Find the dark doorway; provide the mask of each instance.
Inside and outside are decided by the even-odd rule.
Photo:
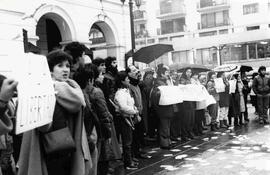
[[[46,26],[47,42],[48,52],[49,52],[56,48],[60,48],[61,47],[60,42],[62,41],[61,34],[59,30],[59,29],[54,21],[50,19],[46,19]]]

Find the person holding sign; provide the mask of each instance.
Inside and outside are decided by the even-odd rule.
[[[184,101],[182,104],[182,108],[183,108],[182,112],[181,121],[181,140],[183,141],[187,141],[194,138],[193,129],[195,125],[195,113],[196,103],[192,101]],[[187,68],[183,73],[181,76],[180,80],[180,84],[187,85],[187,84],[191,84],[191,78],[193,74],[192,70],[189,68]]]
[[[225,88],[224,87],[224,92],[219,92],[220,99],[219,104],[219,116],[220,126],[221,128],[225,128],[229,127],[227,120],[228,122],[229,101],[230,101],[229,87],[229,83],[226,77],[225,72],[218,72],[217,75],[218,78],[222,78],[222,80],[224,84]]]
[[[39,130],[33,129],[31,135],[24,135],[22,145],[19,163],[19,170],[18,175],[61,175],[69,175],[88,174],[92,164],[83,121],[82,114],[85,103],[82,91],[77,83],[73,80],[69,79],[70,73],[71,61],[72,59],[70,55],[61,50],[56,50],[51,52],[47,55],[47,59],[52,78],[54,81],[54,86],[56,94],[56,103],[52,122],[49,128],[44,131],[39,129]],[[62,133],[64,138],[68,138],[68,140],[55,144],[55,142],[51,143],[46,139],[48,135],[53,136],[57,135],[58,132]],[[54,150],[56,146],[63,149]],[[65,143],[69,140],[70,145]],[[36,154],[35,157],[31,155]],[[67,132],[59,132],[61,131],[65,131]],[[63,138],[57,137],[61,139]]]
[[[212,95],[216,101],[216,104],[211,104],[213,105],[208,106],[208,110],[211,117],[211,131],[216,131],[214,130],[219,129],[217,122],[218,113],[218,109],[219,95],[216,90],[215,85],[214,79],[216,78],[216,73],[214,72],[209,72],[208,75],[207,89],[210,95]]]
[[[171,121],[174,117],[178,111],[177,106],[178,105],[159,105],[161,93],[158,87],[161,86],[167,86],[172,83],[169,78],[169,68],[163,64],[159,64],[158,66],[157,73],[157,78],[155,82],[154,87],[152,94],[152,104],[155,112],[159,119],[159,130],[158,128],[159,136],[159,144],[162,149],[170,149],[172,148],[171,141],[171,135],[170,131],[171,127]]]

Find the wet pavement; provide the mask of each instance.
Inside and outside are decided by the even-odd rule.
[[[132,171],[124,171],[123,168],[118,169],[117,175],[123,174],[134,175],[150,175],[154,174],[163,175],[175,175],[179,174],[184,175],[226,175],[270,175],[270,125],[261,125],[256,122],[253,108],[249,107],[249,117],[251,120],[247,125],[240,127],[231,127],[228,129],[221,129],[216,132],[207,131],[205,135],[196,138],[187,142],[180,142],[171,150],[162,150],[153,143],[154,147],[149,147],[146,151],[151,158],[146,160],[140,160],[139,169]]]

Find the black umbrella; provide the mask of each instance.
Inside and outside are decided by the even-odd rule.
[[[133,57],[134,61],[141,62],[148,64],[150,63],[161,56],[166,53],[174,50],[172,46],[173,45],[163,44],[154,44],[156,45],[152,45],[141,48],[137,51],[135,52]]]
[[[182,63],[175,63],[169,66],[170,70],[175,70],[179,72],[183,72],[185,70],[189,68],[192,69],[193,72],[197,72],[198,73],[203,72],[210,71],[210,69],[203,65],[194,64]]]

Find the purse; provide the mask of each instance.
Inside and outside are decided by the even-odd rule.
[[[43,144],[45,152],[49,155],[59,153],[66,153],[75,152],[76,149],[74,140],[68,127],[65,127],[51,132],[45,133],[43,135]]]

